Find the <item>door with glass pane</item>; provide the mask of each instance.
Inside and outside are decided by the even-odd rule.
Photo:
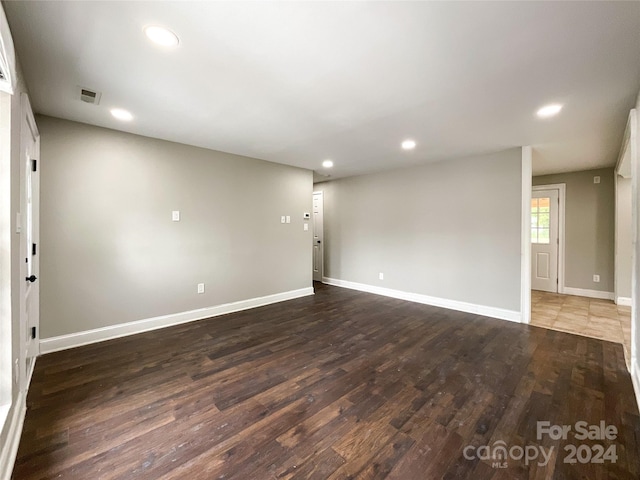
[[[558,293],[558,237],[559,190],[555,189],[548,190],[533,190],[531,204],[531,240],[532,264],[531,268],[532,276],[532,289]]]

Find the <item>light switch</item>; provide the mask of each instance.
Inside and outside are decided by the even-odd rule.
[[[305,223],[303,227],[304,231],[308,231],[309,230],[308,226],[309,228],[309,224],[307,223]]]
[[[593,183],[595,184],[599,184],[600,182],[600,176],[594,176],[593,179]]]
[[[281,222],[282,224],[286,223],[286,218],[285,216],[281,216]]]
[[[172,211],[172,221],[176,222],[180,221],[180,211]]]
[[[290,216],[286,216],[286,222],[287,224],[291,223],[291,218]]]
[[[197,292],[198,294],[202,294],[205,293],[205,284],[203,283],[199,283],[197,286]]]

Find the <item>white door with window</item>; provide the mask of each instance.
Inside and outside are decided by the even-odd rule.
[[[531,254],[532,289],[558,293],[558,275],[559,227],[559,191],[555,189],[544,190],[535,188],[532,193],[531,208]]]
[[[21,270],[21,276],[23,280],[21,292],[21,336],[24,347],[24,353],[23,366],[28,369],[32,358],[38,355],[39,351],[39,283],[38,279],[39,271],[39,177],[40,166],[39,157],[39,135],[27,95],[23,94],[22,101],[21,150],[21,217],[20,226],[21,246],[20,250],[24,259]]]
[[[323,192],[314,192],[313,195],[313,246],[312,244],[313,252],[312,266],[313,270],[313,280],[321,282],[323,275]]]

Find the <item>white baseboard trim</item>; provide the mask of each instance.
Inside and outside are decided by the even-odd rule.
[[[322,282],[330,285],[352,289],[380,295],[414,302],[469,313],[520,323],[522,317],[520,312],[516,311],[499,308],[446,299],[413,293],[342,280],[324,277]]]
[[[40,353],[44,354],[108,340],[180,324],[222,315],[294,299],[314,294],[313,287],[295,290],[219,305],[195,310],[161,316],[85,331],[55,337],[40,339]]]
[[[32,380],[33,374],[35,370],[35,366],[37,359],[37,357],[31,357],[31,358],[27,360],[27,374],[25,390],[26,391],[28,392]]]
[[[631,375],[637,403],[638,403],[638,409],[640,412],[640,366],[636,363],[632,361],[631,370]]]
[[[615,296],[613,292],[608,292],[593,290],[570,287],[565,286],[563,290],[563,294],[571,295],[587,297],[592,298],[610,300],[614,300]]]
[[[615,301],[616,304],[620,306],[631,306],[632,299],[629,297],[617,297]]]
[[[0,479],[5,480],[10,480],[16,458],[26,414],[26,393],[20,392],[13,407],[10,411],[7,420],[8,424],[7,435],[0,451]]]

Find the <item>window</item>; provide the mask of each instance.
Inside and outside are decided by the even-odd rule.
[[[10,169],[11,159],[11,95],[0,91],[0,429],[2,428],[12,400],[12,333],[11,296],[11,212],[10,208],[11,194],[11,173]]]
[[[531,242],[534,244],[550,244],[550,229],[549,225],[550,207],[550,198],[546,197],[541,198],[533,198],[531,201]]]
[[[11,216],[11,159],[12,95],[15,82],[15,57],[13,53],[13,44],[4,10],[0,5],[0,431],[4,428],[8,413],[12,405],[12,392],[13,386],[12,369],[12,340],[13,336],[11,302]]]

